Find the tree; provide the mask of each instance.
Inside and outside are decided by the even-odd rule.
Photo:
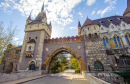
[[[0,21],[0,56],[2,56],[4,52],[4,51],[7,47],[7,45],[11,43],[13,38],[16,33],[16,27],[13,27],[13,23],[11,20],[10,23],[7,28],[4,28],[3,23],[4,22]]]
[[[78,63],[76,58],[72,57],[71,58],[72,60],[71,65],[74,69],[75,67],[75,73],[80,73],[80,70],[79,63]]]

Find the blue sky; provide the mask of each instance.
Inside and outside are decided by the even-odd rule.
[[[45,10],[47,14],[48,22],[48,24],[51,20],[52,24],[52,38],[68,36],[74,36],[78,35],[78,29],[77,31],[78,22],[78,18],[81,23],[81,25],[83,24],[87,17],[92,20],[102,18],[111,16],[118,15],[122,16],[127,6],[127,0],[0,0],[0,21],[3,21],[4,23],[5,29],[11,20],[14,21],[14,26],[17,26],[17,35],[13,38],[15,44],[16,42],[16,45],[21,45],[23,41],[24,35],[24,31],[27,17],[28,17],[31,11],[32,19],[34,19],[41,10],[41,8],[44,1],[45,6]]]

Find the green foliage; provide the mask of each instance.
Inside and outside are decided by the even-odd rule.
[[[119,75],[124,78],[125,81],[129,84],[130,84],[130,70],[126,70],[126,71],[114,72],[115,73]]]
[[[80,68],[76,68],[78,69],[75,69],[75,73],[80,73]]]
[[[73,56],[72,59],[71,65],[74,69],[75,67],[75,73],[80,73],[80,69],[79,65],[77,61]]]
[[[56,73],[64,71],[64,69],[67,65],[68,67],[68,61],[66,57],[62,54],[60,54],[54,58],[51,63],[50,70],[51,73]]]

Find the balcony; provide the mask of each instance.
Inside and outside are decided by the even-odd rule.
[[[26,51],[25,56],[27,58],[32,58],[33,56],[33,51]]]

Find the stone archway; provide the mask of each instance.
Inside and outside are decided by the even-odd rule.
[[[53,57],[54,57],[60,53],[63,52],[67,52],[74,56],[77,60],[80,66],[81,71],[86,71],[86,68],[82,58],[76,51],[68,47],[64,46],[53,50],[46,58],[42,66],[42,69],[46,71],[46,73],[49,73],[50,64]]]
[[[8,66],[5,70],[5,73],[9,73],[13,72],[13,63],[11,61]]]

